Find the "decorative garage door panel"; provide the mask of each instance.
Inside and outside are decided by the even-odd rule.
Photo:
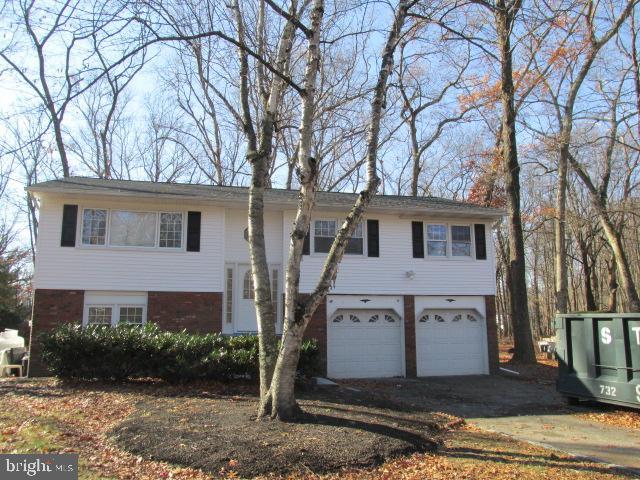
[[[332,378],[358,378],[391,377],[403,375],[402,360],[402,337],[401,318],[394,312],[390,310],[357,310],[339,309],[328,321],[328,376]]]
[[[488,373],[486,357],[486,320],[474,309],[453,309],[451,310],[424,310],[416,320],[416,346],[417,376],[465,375],[484,374]]]

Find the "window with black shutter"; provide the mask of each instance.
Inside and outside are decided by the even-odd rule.
[[[474,229],[475,245],[476,259],[482,260],[486,260],[487,258],[486,239],[485,224],[475,224]]]
[[[413,254],[413,258],[424,258],[424,244],[423,223],[415,220],[412,224],[412,238]]]
[[[190,211],[188,212],[187,233],[187,251],[194,252],[199,252],[200,250],[201,217],[201,212]]]
[[[75,247],[78,206],[74,205],[65,204],[63,208],[62,228],[61,235],[61,247]]]
[[[379,257],[379,220],[368,219],[367,222],[367,251],[369,257]]]

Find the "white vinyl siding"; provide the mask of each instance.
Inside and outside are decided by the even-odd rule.
[[[245,238],[245,231],[247,228],[247,209],[234,208],[232,209],[227,209],[225,213],[225,230],[220,230],[218,240],[221,242],[224,238],[225,258],[226,263],[250,263],[248,242]],[[285,241],[282,236],[283,228],[282,212],[278,211],[271,211],[267,210],[264,215],[265,243],[268,263],[273,264],[281,264],[283,256],[283,240],[288,247],[288,237]]]
[[[78,248],[61,248],[60,244],[63,203],[75,203],[64,198],[42,197],[40,212],[40,227],[37,248],[38,253],[34,275],[35,288],[92,290],[224,292],[224,244],[222,237],[225,227],[224,208],[181,203],[180,208],[184,211],[198,211],[202,213],[200,240],[201,248],[199,252],[185,252],[184,236],[182,242],[182,248],[168,248],[85,246],[77,242]],[[175,212],[177,204],[137,201],[135,207],[141,210],[169,213]],[[131,201],[105,199],[100,201],[92,200],[87,209],[92,205],[103,204],[106,210],[135,210]],[[186,214],[183,218],[183,230],[186,230]],[[83,201],[75,200],[81,210]]]
[[[176,203],[148,200],[130,201],[98,198],[89,201],[42,195],[34,282],[35,288],[97,290],[224,292],[226,284],[226,265],[249,264],[249,250],[243,234],[247,224],[247,211],[241,208],[226,209],[216,206],[181,203],[179,207],[182,211],[201,211],[201,252],[186,252],[184,236],[181,249],[171,248],[84,246],[79,242],[76,248],[60,248],[63,204],[68,203],[79,204],[79,213],[101,204],[105,210],[129,211],[134,210],[168,213],[177,211]],[[450,225],[486,224],[487,261],[477,261],[472,257],[429,257],[417,260],[412,257],[411,222],[415,217],[370,212],[369,217],[379,220],[380,256],[373,258],[365,255],[345,255],[331,293],[343,294],[438,295],[495,295],[495,260],[490,223],[471,218],[447,219],[425,217],[421,220],[426,224],[446,224],[450,236]],[[283,265],[288,254],[291,227],[295,211],[265,211],[265,243],[269,265]],[[312,245],[311,254],[303,257],[299,291],[306,293],[313,291],[326,258],[326,254],[314,254]],[[317,210],[314,219],[342,219],[345,213]],[[243,293],[240,288],[234,296],[240,299]],[[186,231],[186,214],[181,228]],[[366,239],[366,227],[362,235]],[[78,224],[82,225],[82,214]]]
[[[443,295],[495,295],[495,258],[492,240],[490,235],[491,225],[486,222],[487,260],[479,261],[472,257],[452,257],[449,253],[446,257],[428,256],[424,259],[415,259],[412,254],[411,221],[417,220],[413,217],[402,218],[398,215],[372,213],[368,216],[379,221],[380,257],[370,257],[355,255],[345,255],[340,265],[337,277],[331,291],[336,294]],[[304,255],[301,266],[300,291],[306,293],[314,290],[324,263],[326,255],[315,255],[311,248],[312,255]],[[427,224],[445,224],[449,233],[451,225],[469,225],[485,222],[467,218],[451,221],[445,221],[433,218],[424,218],[425,230]],[[282,236],[284,245],[282,255],[286,258],[291,225],[294,218],[294,212],[288,210],[284,215]],[[317,211],[316,218],[338,218],[338,213],[332,212]]]

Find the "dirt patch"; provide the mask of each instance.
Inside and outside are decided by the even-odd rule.
[[[149,458],[192,467],[216,474],[233,472],[243,478],[272,473],[310,472],[319,473],[334,471],[345,467],[356,468],[376,466],[396,457],[413,453],[435,451],[439,443],[439,436],[450,417],[431,418],[423,414],[415,416],[407,412],[329,400],[307,399],[300,402],[306,415],[294,423],[255,421],[256,401],[253,397],[230,397],[204,399],[188,398],[142,401],[131,416],[113,430],[113,437],[119,445],[131,452]]]
[[[500,367],[517,372],[518,375],[505,372],[503,374],[519,380],[547,385],[553,385],[557,379],[558,375],[558,362],[555,356],[548,358],[548,353],[536,352],[537,363],[532,365],[517,363],[512,361],[513,353],[512,354],[513,344],[509,343],[501,342],[499,346]]]

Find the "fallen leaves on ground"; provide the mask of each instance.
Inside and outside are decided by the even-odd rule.
[[[67,385],[49,379],[21,381],[0,380],[0,448],[1,453],[22,453],[48,451],[80,454],[80,478],[98,480],[107,478],[141,480],[153,479],[200,480],[216,478],[197,470],[145,459],[120,450],[108,439],[108,432],[132,412],[137,402],[170,396],[184,396],[186,400],[197,402],[200,396],[210,399],[220,395],[225,387],[212,386],[202,389],[169,387],[162,385],[141,388],[130,385],[105,385],[99,384]],[[285,477],[268,476],[263,478],[347,480],[490,479],[512,479],[523,480],[544,478],[565,479],[615,479],[632,478],[602,465],[565,456],[502,436],[488,433],[467,425],[454,430],[446,439],[442,450],[434,454],[418,454],[399,458],[372,469],[350,469],[328,475],[320,476],[307,471]],[[237,478],[232,457],[226,470],[219,473],[222,478]]]
[[[616,409],[610,409],[600,412],[591,412],[578,414],[577,416],[588,420],[613,426],[626,428],[640,430],[640,411],[635,411]],[[602,406],[606,409],[611,407]]]

